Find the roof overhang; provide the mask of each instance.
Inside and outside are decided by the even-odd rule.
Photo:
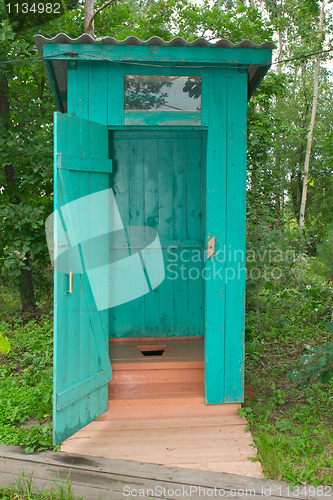
[[[89,60],[99,60],[122,63],[142,63],[156,67],[201,67],[231,67],[244,68],[248,74],[248,98],[251,97],[271,65],[272,51],[275,45],[269,41],[258,46],[247,39],[236,45],[226,40],[221,40],[211,43],[203,39],[198,39],[193,42],[187,42],[181,38],[176,38],[169,42],[164,41],[158,37],[154,37],[146,41],[142,41],[135,37],[130,37],[123,41],[118,41],[110,37],[96,40],[88,35],[83,35],[76,39],[72,39],[64,34],[60,34],[50,40],[41,35],[35,35],[34,39],[46,73],[60,111],[66,112],[67,106],[67,75],[68,61]]]

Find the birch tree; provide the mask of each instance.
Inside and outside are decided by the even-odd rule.
[[[321,59],[320,54],[316,60],[314,75],[312,108],[311,119],[307,139],[307,144],[305,162],[304,166],[303,181],[303,185],[301,203],[299,219],[299,227],[302,232],[304,229],[305,214],[307,197],[308,182],[308,178],[310,159],[313,136],[313,132],[315,123],[317,106],[318,96],[318,81]],[[324,14],[325,0],[322,0],[321,4],[319,22],[319,35],[322,40],[323,38],[323,28]]]
[[[113,2],[113,0],[109,0],[106,2],[99,8],[95,11],[94,10],[95,0],[85,0],[84,11],[84,32],[85,34],[89,34],[93,39],[94,37],[94,20],[97,14],[102,11],[102,10]]]

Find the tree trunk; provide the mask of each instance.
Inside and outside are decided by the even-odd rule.
[[[280,191],[277,195],[276,203],[279,211],[282,212],[284,208],[284,172],[283,175],[280,171],[281,176]],[[283,55],[283,38],[281,30],[281,26],[278,33],[278,38],[279,42],[278,45],[278,62],[281,63]],[[279,173],[281,164],[280,159],[280,144],[277,144],[275,151],[275,168]],[[282,69],[282,64],[277,64],[277,72],[280,76]],[[279,95],[276,98],[276,109],[278,109],[280,100]]]
[[[304,229],[305,214],[307,197],[308,179],[309,165],[312,145],[313,133],[315,122],[317,105],[318,95],[318,79],[321,59],[319,55],[316,61],[314,76],[313,98],[311,118],[309,130],[307,140],[307,145],[305,162],[304,167],[303,184],[302,195],[299,219],[299,228],[302,232]],[[319,24],[319,31],[321,37],[323,30],[324,9],[325,0],[322,0],[321,5]]]
[[[283,49],[283,36],[281,30],[281,28],[278,33],[278,61],[279,63],[282,61]],[[277,67],[277,71],[278,75],[280,75],[282,70],[282,64],[278,64]]]
[[[93,19],[94,13],[94,6],[95,0],[85,0],[84,11],[84,33],[89,34],[93,39],[94,37],[94,23]]]
[[[332,262],[331,260],[332,266],[332,287],[333,285],[333,232],[332,235]]]
[[[34,311],[36,308],[33,284],[32,271],[29,269],[23,269],[18,277],[20,297],[23,311]],[[15,176],[15,167],[12,165],[6,165],[4,168],[6,182],[5,191],[8,196],[10,203],[18,205],[20,203],[20,199],[16,189]],[[4,120],[5,128],[8,129],[8,121],[10,109],[7,96],[8,88],[8,82],[6,72],[3,72],[0,76],[0,114]],[[29,266],[29,258],[24,259],[24,265]]]
[[[19,283],[19,290],[21,303],[22,307],[22,311],[26,312],[29,311],[35,311],[36,309],[34,289],[32,277],[32,271],[29,269],[21,269],[21,273],[18,277]],[[28,258],[24,260],[24,264],[28,266],[29,264],[29,260]]]

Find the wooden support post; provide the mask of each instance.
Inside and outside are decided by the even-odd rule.
[[[246,182],[246,123],[247,77],[246,73],[239,73],[237,69],[210,69],[209,71],[209,85],[208,100],[210,125],[207,138],[207,160],[205,177],[206,221],[205,237],[207,242],[214,235],[216,239],[215,255],[205,261],[205,382],[206,402],[211,405],[226,402],[239,402],[243,400],[244,340],[245,259],[245,204]]]
[[[208,93],[202,97],[208,100],[209,116],[210,125],[207,136],[207,154],[205,178],[205,223],[204,246],[215,235],[215,252],[219,252],[217,256],[204,260],[205,335],[205,390],[206,404],[218,404],[224,402],[224,384],[225,370],[224,363],[225,323],[225,285],[224,281],[225,263],[222,257],[226,236],[226,127],[227,105],[226,83],[228,70],[217,68],[210,68],[208,75]]]

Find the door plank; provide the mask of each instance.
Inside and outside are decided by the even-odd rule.
[[[159,163],[159,157],[158,140],[155,138],[146,138],[144,141],[144,177],[145,215],[144,213],[145,226],[151,227],[158,231],[159,229],[159,214],[158,212],[159,198],[158,173],[160,168]],[[159,286],[145,296],[145,327],[146,331],[149,335],[159,337],[160,335],[159,306]],[[147,233],[145,239],[149,238]]]
[[[145,207],[144,192],[144,168],[143,170],[144,151],[143,140],[134,138],[130,140],[129,182],[130,189],[129,193],[130,199],[130,218],[130,225],[144,227],[144,211]],[[134,331],[136,336],[144,336],[145,328],[144,324],[145,320],[144,316],[145,304],[145,295],[136,299],[133,303],[131,309],[131,315],[132,331]],[[142,249],[146,246],[144,241],[140,242],[138,240],[138,244]],[[142,240],[144,240],[144,233],[142,230]]]
[[[175,139],[173,142],[173,205],[174,231],[174,239],[187,239],[186,216],[187,207],[186,182],[186,139]],[[173,312],[174,316],[174,325],[175,331],[180,332],[176,335],[189,336],[188,330],[187,291],[187,263],[182,258],[181,250],[174,250],[178,258],[176,271],[178,275],[174,282]]]
[[[77,291],[83,292],[80,276],[74,273],[73,280],[73,294],[68,294],[68,350],[67,354],[68,358],[68,385],[66,389],[74,386],[87,376],[83,368],[85,360],[82,357],[82,353],[80,347],[87,337],[90,337],[90,327],[89,322],[82,325],[80,321],[80,310],[87,310],[86,303],[81,300],[81,293],[77,293]],[[68,138],[68,155],[77,156],[77,152],[81,152],[81,145],[86,143],[89,144],[89,135],[84,134],[85,130],[90,128],[88,122],[80,122],[80,127],[78,131],[76,120],[69,121]],[[62,191],[64,196],[64,204],[86,195],[90,193],[83,189],[83,175],[76,171],[65,171],[64,174],[67,180],[67,184],[72,183],[73,185],[71,193],[67,193],[63,188],[63,172],[59,170],[59,187]],[[77,416],[84,421],[86,417],[82,399],[77,400],[73,400],[73,404],[68,406],[68,417],[70,422],[75,422]],[[77,228],[68,227],[67,229],[70,237]],[[60,410],[58,403],[59,395],[64,391],[59,391],[57,395],[57,410],[58,414]],[[81,83],[81,89],[83,84],[86,89],[86,84]],[[90,178],[90,173],[85,174]],[[87,155],[90,156],[90,148]],[[95,354],[93,346],[92,354]]]
[[[68,408],[65,408],[61,413],[57,411],[56,405],[57,393],[68,387],[68,370],[69,364],[67,343],[68,339],[67,331],[69,331],[68,318],[67,297],[64,292],[68,289],[68,276],[55,270],[54,279],[54,335],[53,358],[53,417],[54,439],[56,443],[58,429],[65,429],[69,420]],[[55,151],[61,151],[68,152],[68,121],[62,121],[58,126],[57,134],[55,132]],[[65,204],[63,193],[60,188],[59,172],[57,168],[54,168],[54,209],[57,210]],[[55,237],[60,231],[55,224]],[[56,224],[60,222],[59,218],[55,218]]]
[[[90,316],[87,308],[81,279],[79,280],[80,292],[79,300],[80,314],[80,330],[81,334],[80,343],[80,355],[82,363],[80,367],[80,380],[84,379],[87,372],[90,374],[95,373],[99,370],[99,366],[98,357],[96,351],[95,343],[90,331],[90,326],[88,326],[89,330],[87,330],[87,325],[90,325]],[[100,400],[104,399],[100,395],[101,390],[96,390],[90,394],[89,398],[83,398],[79,401],[80,421],[85,421],[86,417],[93,421],[94,408],[100,408]],[[84,157],[89,157],[94,153],[91,146],[90,127],[88,120],[81,123],[79,136],[80,138],[80,151]],[[83,176],[81,176],[80,189],[80,197],[85,196],[91,193],[91,185],[92,175],[88,172]],[[85,74],[83,78],[84,82],[80,85],[86,85],[88,89],[88,79]],[[88,118],[89,112],[89,107],[87,107],[84,118]],[[88,73],[88,65],[86,70]]]
[[[172,259],[168,250],[169,245],[174,245],[178,246],[179,240],[175,242],[173,236],[173,140],[169,138],[159,139],[159,235],[163,252],[166,276],[164,282],[160,288],[159,301],[159,309],[161,325],[161,336],[172,336],[174,333],[173,298],[173,282],[170,278],[173,276],[170,271],[172,270]]]
[[[187,153],[186,160],[187,182],[187,238],[190,240],[200,240],[202,236],[202,141],[189,138],[187,141]],[[190,335],[204,335],[202,315],[198,315],[198,310],[203,310],[203,296],[202,277],[203,255],[202,248],[194,250],[189,247],[187,259],[189,260],[188,265],[188,320]]]
[[[112,373],[111,366],[109,369],[104,371],[100,371],[94,375],[80,382],[76,383],[67,389],[58,393],[57,396],[57,409],[62,410],[67,407],[78,401],[109,382],[111,379]]]
[[[58,153],[56,156],[57,166],[59,168],[74,171],[74,170],[91,172],[108,173],[112,173],[112,161],[107,159],[102,159],[98,158],[77,156],[76,155],[62,154]]]
[[[115,138],[112,139],[113,149],[112,156],[114,159],[114,174],[111,178],[111,186],[114,190],[115,194],[115,198],[124,227],[127,227],[130,223],[130,207],[129,203],[130,187],[129,183],[130,179],[129,173],[130,157],[130,141],[127,139],[122,139],[117,143]],[[133,307],[133,300],[110,310],[110,316],[112,323],[112,329],[116,336],[126,336],[126,332],[131,331],[131,310]],[[116,255],[116,261],[125,258],[129,255],[128,249],[118,249],[114,251]],[[124,283],[124,287],[127,285]]]

